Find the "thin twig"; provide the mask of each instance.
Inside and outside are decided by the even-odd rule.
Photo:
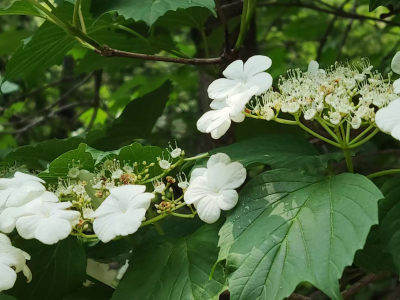
[[[385,274],[372,274],[372,273],[365,276],[348,288],[341,293],[343,298],[345,299],[349,299],[359,292],[362,288],[368,285],[373,282],[383,278]]]
[[[124,57],[129,58],[146,60],[155,61],[159,61],[177,63],[183,64],[198,65],[202,65],[219,64],[224,61],[224,57],[222,54],[220,57],[210,58],[188,58],[168,57],[152,55],[130,52],[114,49],[107,46],[103,46],[103,50],[95,49],[95,52],[105,57]]]

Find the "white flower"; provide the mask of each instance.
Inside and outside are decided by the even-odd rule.
[[[118,179],[122,176],[124,172],[120,169],[117,169],[113,171],[111,175],[111,178],[114,179]]]
[[[159,164],[160,168],[167,170],[170,169],[171,165],[171,163],[167,160],[163,159],[159,161]]]
[[[315,116],[317,112],[314,108],[309,108],[311,109],[306,110],[304,114],[304,119],[307,120],[312,120]]]
[[[83,218],[88,219],[93,219],[94,213],[93,209],[89,207],[86,207],[82,209],[82,212]]]
[[[9,233],[14,230],[17,218],[23,213],[25,204],[28,203],[38,197],[48,197],[47,193],[43,184],[44,181],[37,177],[32,175],[16,172],[13,178],[0,179],[0,231],[7,233]]]
[[[161,193],[163,192],[165,188],[165,184],[161,181],[155,181],[153,182],[154,192],[157,193]]]
[[[178,187],[182,189],[182,190],[186,190],[188,188],[189,184],[188,180],[187,182],[187,178],[185,174],[186,173],[180,173],[177,175],[178,183]]]
[[[20,206],[32,200],[45,191],[45,187],[43,185],[44,181],[41,179],[35,176],[19,172],[16,172],[13,178],[0,178],[0,209],[7,207],[13,207]]]
[[[309,62],[307,73],[312,76],[317,76],[322,74],[322,75],[326,73],[325,70],[321,69],[319,69],[319,63],[316,61],[313,60]]]
[[[400,51],[398,52],[397,52],[393,58],[391,65],[391,67],[394,73],[399,74],[400,74]],[[394,91],[397,95],[398,94],[400,93],[400,79],[398,79],[393,83]]]
[[[271,65],[272,63],[271,59],[266,56],[256,55],[249,58],[244,64],[242,60],[237,60],[231,63],[223,72],[223,75],[227,78],[221,78],[212,82],[208,88],[208,94],[210,99],[225,99],[229,100],[232,96],[239,94],[245,93],[252,89],[252,94],[249,99],[253,96],[262,94],[272,86],[272,79],[271,75],[265,72]]]
[[[71,202],[65,202],[47,201],[48,199],[41,197],[39,197],[25,206],[22,215],[19,216],[16,222],[16,228],[20,236],[25,239],[30,239],[34,238],[45,244],[54,244],[63,239],[67,238],[70,233],[71,233],[72,227],[78,223],[81,214],[77,211],[67,210],[72,205]],[[50,194],[52,193],[48,192],[46,193]]]
[[[395,139],[400,140],[400,97],[390,103],[387,107],[379,109],[375,116],[375,120],[376,124],[380,130],[388,134],[391,134]]]
[[[100,240],[106,243],[118,236],[125,236],[136,232],[139,228],[147,210],[150,205],[151,199],[154,198],[154,194],[145,192],[146,187],[143,185],[124,185],[110,190],[110,194],[95,212],[94,216],[95,218],[93,225],[94,231]]]
[[[223,75],[227,78],[221,78],[216,80],[211,83],[208,89],[208,94],[211,99],[214,99],[210,105],[213,110],[207,112],[198,120],[197,125],[198,130],[205,133],[211,133],[212,138],[217,139],[224,135],[231,125],[231,121],[238,122],[242,122],[245,118],[243,111],[246,105],[253,96],[262,94],[270,88],[272,84],[272,79],[271,75],[265,72],[272,64],[271,59],[265,56],[258,55],[249,58],[245,64],[240,60],[234,61],[224,70]]]
[[[198,168],[193,170],[189,186],[184,195],[184,199],[187,204],[194,204],[200,219],[207,223],[214,223],[219,219],[221,210],[231,210],[237,203],[238,199],[238,195],[235,189],[239,187],[244,181],[246,177],[246,169],[238,162],[231,162],[229,156],[223,153],[219,153],[211,156],[207,163],[207,168]]]
[[[26,278],[29,283],[32,279],[32,275],[30,270],[26,264],[26,260],[30,260],[30,255],[27,253],[11,245],[11,241],[9,239],[6,235],[0,233],[0,291],[11,289],[14,285],[17,278],[17,273],[22,271]]]

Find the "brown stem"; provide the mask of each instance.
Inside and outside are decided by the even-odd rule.
[[[152,55],[130,52],[114,49],[107,46],[103,46],[101,50],[95,48],[95,52],[105,57],[124,57],[129,58],[146,60],[155,61],[160,61],[176,63],[185,64],[195,65],[199,65],[220,64],[224,60],[223,56],[212,58],[188,58],[168,57]]]

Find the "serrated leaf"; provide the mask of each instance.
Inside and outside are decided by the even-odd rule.
[[[208,300],[218,299],[218,295],[222,292],[225,286],[225,280],[222,268],[218,266],[214,274],[213,280],[209,280],[209,275],[212,267],[217,257],[217,237],[218,227],[216,223],[213,225],[205,225],[195,232],[185,237],[177,239],[169,239],[161,243],[147,243],[142,247],[134,250],[133,260],[127,272],[117,288],[112,298],[113,300],[138,299],[147,300],[151,299],[174,300],[179,299]]]
[[[205,7],[215,14],[214,9],[215,4],[213,0],[160,0],[156,1],[152,0],[135,1],[113,0],[115,1],[103,0],[98,0],[93,2],[92,9],[93,12],[98,15],[105,13],[114,11],[123,16],[127,19],[131,18],[137,21],[143,21],[150,26],[160,17],[169,11],[174,11],[178,9],[184,9],[192,7]]]
[[[240,193],[238,206],[229,217],[221,229],[219,243],[221,250],[219,259],[226,259],[228,268],[233,272],[229,279],[229,289],[231,293],[231,299],[280,300],[290,295],[299,283],[306,281],[311,283],[334,300],[341,299],[338,282],[344,268],[352,263],[355,252],[363,246],[371,226],[378,222],[378,214],[377,203],[383,196],[376,186],[364,176],[346,173],[326,178],[306,175],[299,171],[280,169],[263,173],[248,183]]]
[[[53,139],[49,140],[39,143],[31,145],[21,146],[13,149],[6,154],[0,161],[13,163],[16,162],[26,165],[27,169],[45,169],[49,163],[59,156],[65,152],[76,149],[79,144],[83,142],[83,139],[78,137],[71,137],[73,138],[61,139]]]
[[[84,249],[80,242],[74,237],[70,237],[54,245],[50,246],[44,245],[35,240],[19,240],[15,242],[16,246],[22,249],[31,255],[32,259],[27,263],[33,274],[33,280],[28,284],[25,279],[20,277],[11,292],[14,295],[19,299],[40,300],[52,300],[59,299],[80,287],[85,279],[86,269],[86,257]]]
[[[89,171],[93,171],[94,167],[94,160],[91,154],[87,150],[87,145],[82,143],[77,149],[66,152],[61,155],[51,162],[47,171],[41,172],[38,176],[42,178],[48,182],[57,182],[58,178],[66,178],[68,174],[70,168],[75,167]]]
[[[5,78],[9,80],[18,79],[24,79],[53,65],[61,63],[64,56],[77,42],[72,36],[68,35],[61,29],[47,20],[33,35],[31,38],[27,39],[23,45],[18,48],[6,65]],[[73,8],[71,4],[64,4],[55,11],[60,15],[72,15]]]

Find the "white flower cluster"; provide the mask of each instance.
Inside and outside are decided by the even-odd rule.
[[[312,60],[306,72],[296,69],[287,71],[288,76],[279,78],[278,92],[271,89],[252,103],[252,113],[267,120],[273,120],[281,112],[299,116],[302,113],[307,121],[316,118],[325,122],[332,127],[338,126],[344,122],[348,122],[354,130],[365,124],[373,124],[375,120],[375,110],[384,107],[397,98],[389,79],[384,79],[380,73],[372,71],[372,67],[366,60],[362,60],[359,64],[353,65],[348,64],[344,65],[338,63],[325,70],[319,69],[318,63]]]
[[[219,153],[211,156],[207,163],[207,168],[195,168],[192,172],[189,186],[184,196],[185,201],[188,205],[192,204],[196,207],[199,218],[207,223],[214,223],[219,219],[221,210],[230,210],[237,204],[238,198],[238,194],[235,189],[242,185],[246,178],[246,169],[238,162],[232,162],[228,155],[223,153]]]
[[[211,83],[208,89],[208,97],[213,100],[209,106],[213,109],[207,112],[198,120],[197,125],[198,130],[205,133],[210,133],[213,139],[218,139],[224,135],[231,125],[231,121],[238,122],[242,122],[245,118],[243,111],[249,100],[255,95],[260,95],[269,89],[272,84],[272,78],[270,74],[263,72],[271,66],[272,62],[270,58],[265,56],[257,55],[248,59],[244,64],[242,60],[237,60],[231,63],[222,73],[227,78],[221,78],[216,80]]]
[[[26,278],[28,282],[32,280],[32,275],[30,270],[26,264],[26,260],[30,260],[30,255],[27,253],[17,248],[12,246],[9,238],[5,234],[0,233],[0,291],[11,289],[14,285],[16,281],[17,277],[17,273],[22,271]]]
[[[4,178],[0,179],[0,232],[9,233],[16,228],[20,236],[26,239],[30,239],[34,238],[45,244],[53,244],[69,236],[73,226],[79,221],[80,212],[69,210],[72,204],[71,202],[59,202],[58,198],[54,193],[46,191],[42,180],[35,176],[19,172],[16,172],[13,178]]]

